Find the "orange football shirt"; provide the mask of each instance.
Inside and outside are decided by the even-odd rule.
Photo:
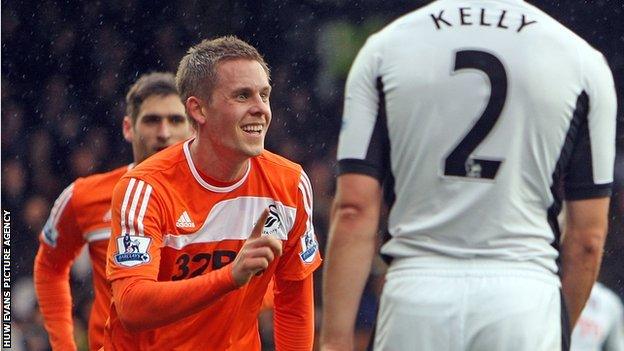
[[[109,172],[78,179],[64,190],[55,203],[40,236],[40,245],[35,262],[35,285],[40,307],[53,349],[57,350],[75,350],[73,331],[72,302],[69,280],[70,267],[84,245],[88,244],[93,274],[93,284],[95,296],[89,321],[88,333],[90,350],[97,350],[102,346],[105,321],[108,317],[111,296],[105,274],[106,255],[111,226],[111,199],[114,186],[130,167],[124,166]]]
[[[118,314],[117,304],[124,302],[113,300],[109,322],[106,327],[105,350],[260,350],[257,316],[272,277],[275,285],[275,309],[279,309],[280,297],[291,284],[287,282],[309,279],[312,272],[320,265],[321,259],[312,223],[312,192],[309,179],[300,166],[267,151],[249,161],[245,175],[237,183],[226,185],[213,185],[203,177],[193,163],[189,150],[190,140],[172,147],[147,160],[125,175],[115,188],[112,201],[113,221],[107,261],[107,276],[110,281],[131,277],[155,281],[177,281],[215,272],[233,261],[264,209],[269,208],[270,213],[263,230],[263,235],[273,235],[282,240],[284,253],[272,262],[263,274],[256,276],[246,285],[228,292],[199,312],[157,328],[131,332],[124,328]],[[146,311],[157,318],[161,310],[175,309],[175,306],[158,306],[152,311]],[[303,299],[312,304],[313,295],[311,289],[301,292]],[[292,313],[297,307],[284,302]],[[312,326],[308,336],[313,335],[313,323],[308,324]]]

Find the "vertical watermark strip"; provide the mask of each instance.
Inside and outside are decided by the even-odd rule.
[[[11,348],[12,345],[11,340],[11,211],[2,210],[2,225],[3,229],[2,240],[2,349]]]

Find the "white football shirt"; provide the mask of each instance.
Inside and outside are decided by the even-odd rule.
[[[600,283],[596,283],[592,289],[591,294],[573,331],[571,339],[571,351],[624,351],[624,307],[619,297],[613,292]]]
[[[563,198],[571,200],[610,196],[615,152],[616,97],[612,75],[603,56],[575,34],[538,9],[520,0],[466,1],[442,0],[405,15],[370,37],[353,63],[346,86],[343,122],[338,148],[339,174],[360,173],[376,177],[383,183],[391,209],[388,224],[389,240],[382,246],[382,253],[391,257],[436,257],[483,258],[529,263],[555,273],[559,230],[555,220]]]

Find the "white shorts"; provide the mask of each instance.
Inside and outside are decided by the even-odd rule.
[[[494,269],[487,265],[482,268],[472,266],[458,269],[418,269],[401,267],[395,268],[393,264],[387,275],[381,299],[374,341],[374,351],[462,351],[466,350],[483,351],[556,351],[567,350],[570,333],[566,311],[562,304],[559,281],[557,276],[520,270]]]

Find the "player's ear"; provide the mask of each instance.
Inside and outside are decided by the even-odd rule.
[[[197,125],[203,125],[206,121],[206,114],[204,109],[202,100],[199,98],[194,96],[190,96],[185,102],[185,106],[189,117],[195,121]]]
[[[124,138],[127,142],[132,143],[134,131],[132,118],[129,116],[125,116],[122,123],[122,129]]]

